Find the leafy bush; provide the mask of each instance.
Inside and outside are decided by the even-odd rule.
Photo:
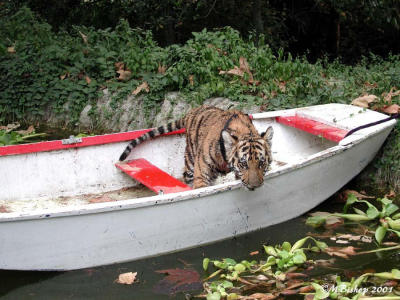
[[[46,110],[54,110],[61,114],[68,114],[73,127],[83,108],[88,104],[95,103],[104,88],[108,88],[113,96],[112,105],[116,107],[130,94],[140,94],[143,98],[144,106],[148,111],[158,109],[167,92],[179,90],[188,102],[200,104],[207,98],[217,96],[226,97],[242,103],[261,105],[264,110],[271,110],[332,102],[347,103],[353,98],[365,93],[373,93],[379,96],[394,86],[400,86],[400,56],[391,56],[386,60],[373,56],[354,66],[341,65],[338,61],[329,64],[325,59],[311,65],[305,58],[294,58],[280,49],[275,55],[261,34],[257,42],[251,37],[245,41],[236,30],[229,27],[213,32],[205,30],[197,33],[182,46],[159,47],[150,32],[132,28],[123,20],[113,29],[96,30],[88,27],[74,27],[71,33],[64,32],[54,33],[49,25],[38,20],[28,8],[23,8],[13,15],[0,20],[0,43],[3,53],[0,57],[0,122],[23,121],[28,114],[42,120]]]

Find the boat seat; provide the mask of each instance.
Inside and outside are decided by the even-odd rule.
[[[114,165],[118,168],[153,191],[159,194],[163,194],[180,192],[184,191],[191,190],[191,188],[182,182],[155,166],[145,159],[142,158],[138,159],[132,160],[125,162],[119,162]]]
[[[313,120],[298,116],[280,116],[276,117],[276,121],[280,123],[284,124],[315,135],[321,136],[325,138],[334,142],[340,142],[344,138],[348,131]]]

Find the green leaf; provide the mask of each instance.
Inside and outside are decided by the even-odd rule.
[[[355,195],[350,193],[348,196],[348,197],[343,209],[343,213],[347,213],[347,211],[349,207],[350,206],[358,201],[357,197]]]
[[[329,292],[325,290],[322,286],[316,283],[311,283],[315,290],[314,300],[318,300],[327,298],[328,296],[329,298]]]
[[[239,273],[243,272],[247,269],[246,268],[243,264],[238,263],[240,264],[236,264],[234,267],[234,270],[238,272]]]
[[[384,205],[384,216],[389,216],[398,210],[400,208],[396,205],[391,203]]]
[[[370,217],[357,214],[348,214],[334,213],[333,215],[349,220],[354,221],[358,221],[356,222],[363,221],[370,221],[371,219]]]
[[[380,226],[376,229],[375,234],[375,239],[377,240],[378,244],[382,244],[381,243],[386,234],[387,228],[383,226]]]
[[[400,230],[400,219],[394,220],[388,217],[385,218],[385,219],[388,223],[390,228],[396,230]]]
[[[203,268],[205,271],[209,268],[208,267],[210,260],[209,258],[204,258],[203,261]]]
[[[266,245],[263,246],[266,253],[267,254],[272,256],[276,256],[274,257],[278,256],[278,254],[275,249],[274,247],[270,246],[264,246]]]
[[[306,219],[306,225],[312,226],[312,227],[316,228],[321,226],[325,224],[327,217],[325,216],[313,216]]]
[[[289,242],[285,241],[282,245],[282,249],[288,252],[291,251],[292,246],[291,245]]]
[[[367,216],[367,214],[361,210],[356,208],[353,208],[353,209],[356,213],[360,215]]]
[[[229,295],[228,293],[227,300],[235,300],[239,299],[239,296],[235,293],[230,293]]]
[[[236,261],[230,258],[224,258],[223,261],[225,263],[229,266],[234,266],[238,263]]]
[[[221,294],[218,292],[213,292],[212,294],[208,294],[206,298],[208,300],[220,300],[221,298]]]

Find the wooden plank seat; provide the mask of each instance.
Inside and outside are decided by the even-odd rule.
[[[192,189],[184,183],[173,177],[167,173],[155,166],[145,159],[141,158],[125,162],[119,162],[114,165],[118,168],[153,191],[157,193],[163,193],[163,194],[180,192],[190,190]]]
[[[315,135],[321,136],[327,139],[338,143],[344,138],[348,131],[339,128],[324,124],[320,122],[298,116],[280,116],[276,118],[277,122],[299,129]]]

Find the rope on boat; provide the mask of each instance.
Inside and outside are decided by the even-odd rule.
[[[380,124],[394,119],[398,119],[400,118],[400,114],[398,113],[396,114],[394,114],[387,118],[374,122],[363,125],[355,128],[349,131],[344,137],[345,138],[349,136],[355,132],[360,130],[363,129]]]

